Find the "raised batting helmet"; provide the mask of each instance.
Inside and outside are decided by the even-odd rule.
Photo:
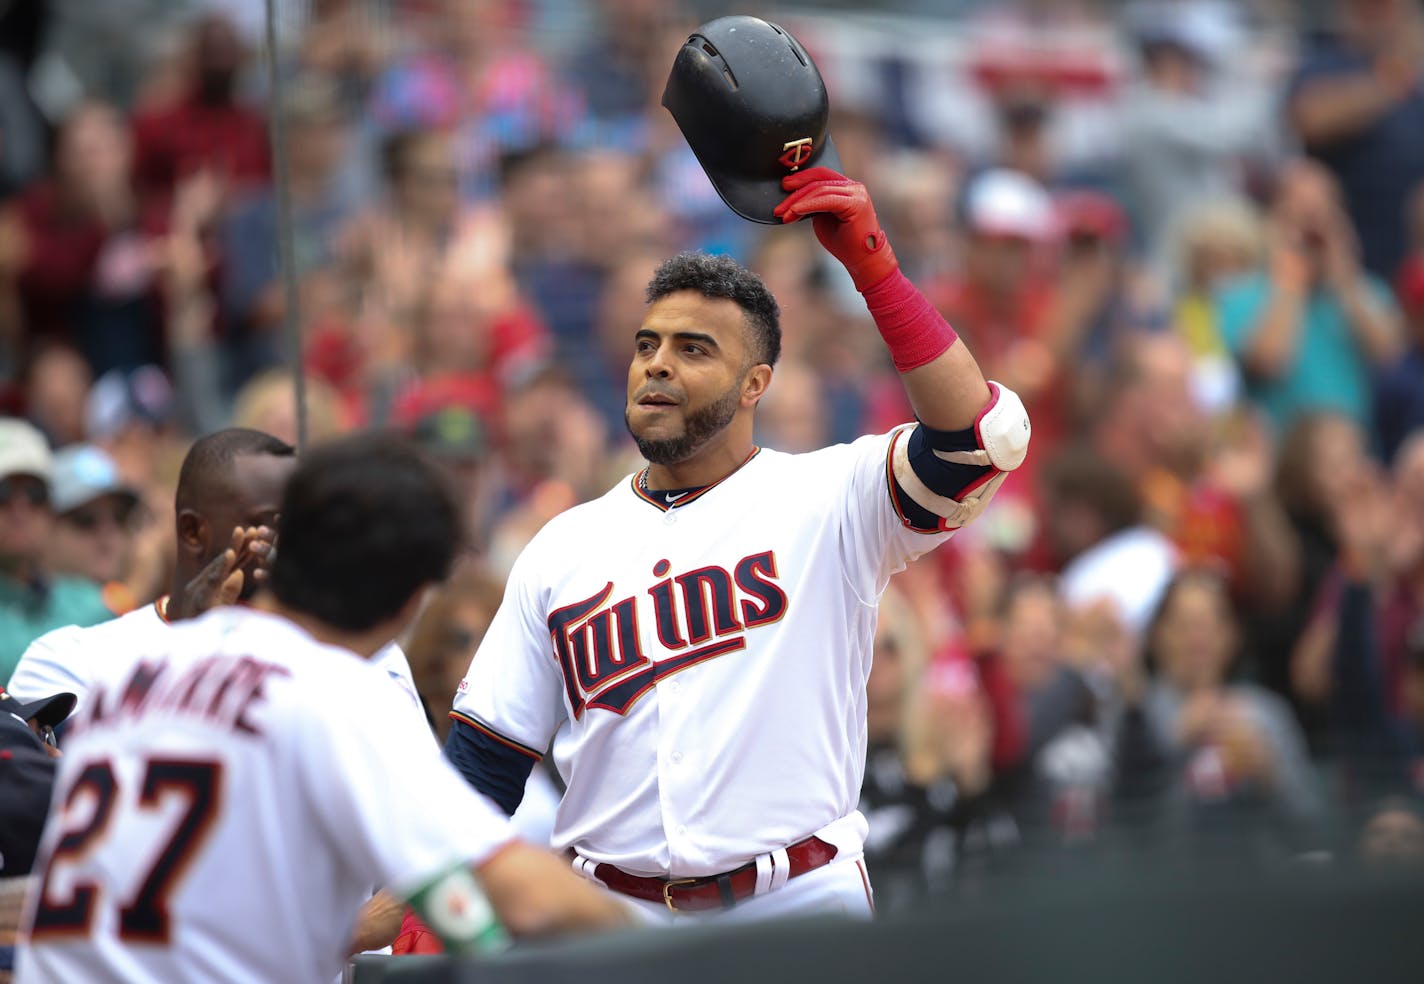
[[[688,38],[675,59],[662,99],[718,193],[734,212],[755,222],[779,224],[772,210],[785,198],[780,179],[795,170],[821,165],[840,170],[839,160],[827,131],[829,101],[820,73],[802,45],[783,28],[752,16],[727,16],[707,22]]]

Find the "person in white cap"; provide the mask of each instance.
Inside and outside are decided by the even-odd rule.
[[[83,579],[53,575],[44,565],[44,548],[54,526],[51,499],[52,455],[41,433],[26,421],[0,417],[0,687],[7,682],[21,654],[32,640],[55,628],[68,625],[90,625],[109,619],[115,614],[105,604],[99,587]]]
[[[51,504],[56,518],[45,556],[52,573],[82,577],[102,587],[107,605],[117,611],[128,611],[136,606],[129,579],[134,564],[138,526],[143,510],[138,492],[125,482],[109,454],[94,445],[75,445],[56,452],[51,487]]]

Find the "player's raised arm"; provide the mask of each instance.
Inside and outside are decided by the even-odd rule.
[[[785,223],[810,216],[817,239],[849,272],[885,342],[921,425],[897,474],[912,499],[943,519],[951,507],[943,499],[960,503],[970,491],[986,502],[993,477],[1018,467],[1025,458],[1031,429],[1022,401],[1009,389],[985,380],[973,356],[948,323],[901,271],[864,186],[824,166],[788,174],[781,182],[789,194],[773,211]],[[956,514],[956,524],[969,517]]]
[[[877,217],[865,186],[826,167],[816,167],[787,175],[781,183],[790,194],[773,212],[786,223],[810,216],[817,239],[848,270],[888,348],[919,420],[931,428],[950,430],[969,428],[991,399],[990,390],[971,353],[922,293],[904,276]]]

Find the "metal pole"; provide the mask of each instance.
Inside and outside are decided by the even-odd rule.
[[[276,0],[265,0],[265,27],[269,85],[269,126],[277,209],[277,248],[283,286],[284,308],[284,328],[294,382],[294,396],[296,407],[296,444],[299,452],[305,450],[307,443],[307,408],[298,284],[293,247],[293,234],[286,148],[286,123],[280,91],[278,63]]]

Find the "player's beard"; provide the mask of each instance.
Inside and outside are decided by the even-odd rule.
[[[740,386],[733,386],[725,394],[706,406],[687,415],[684,422],[683,434],[675,437],[653,439],[640,437],[633,429],[629,413],[625,408],[625,421],[644,459],[655,465],[674,465],[688,460],[712,438],[723,430],[732,422],[740,403]]]

